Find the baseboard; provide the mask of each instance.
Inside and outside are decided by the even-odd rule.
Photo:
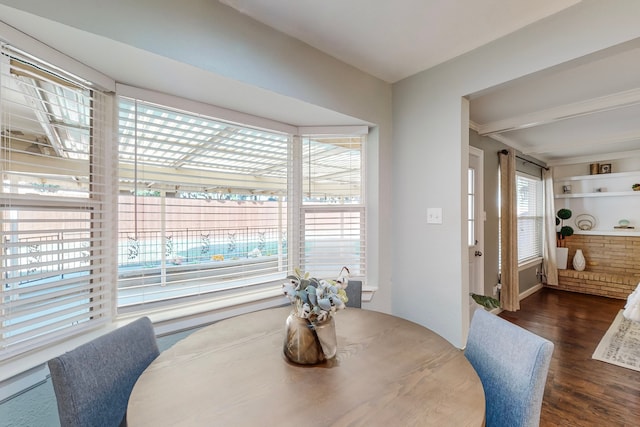
[[[539,283],[519,294],[519,300],[521,301],[527,297],[538,291],[543,288],[543,283]]]
[[[544,287],[543,283],[538,283],[538,284],[534,286],[519,294],[519,301],[521,301]],[[491,310],[489,311],[492,313],[497,315],[503,311],[502,308],[498,307]]]

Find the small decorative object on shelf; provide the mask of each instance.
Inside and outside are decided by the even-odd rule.
[[[571,194],[571,189],[572,191],[571,185],[563,185],[562,190],[564,195],[565,194]]]
[[[284,353],[288,360],[295,363],[308,365],[321,363],[334,357],[337,352],[337,343],[334,316],[335,312],[345,308],[345,304],[348,300],[345,290],[348,284],[349,271],[348,267],[343,267],[337,279],[333,280],[318,279],[311,277],[308,272],[303,274],[296,267],[295,274],[287,277],[288,282],[283,284],[284,293],[292,303],[293,309],[286,321],[286,332],[284,346]]]
[[[599,168],[599,172],[600,174],[604,174],[611,173],[612,171],[611,164],[600,164]]]
[[[590,174],[593,175],[598,174],[599,172],[599,164],[597,163],[594,163],[590,164]]]
[[[575,221],[574,221],[579,230],[586,231],[592,230],[596,225],[596,220],[594,216],[587,214],[580,214],[576,216]]]
[[[618,221],[618,225],[613,227],[615,228],[613,229],[634,229],[635,227],[630,225],[630,221],[626,219],[622,219]]]
[[[585,258],[581,249],[577,249],[573,259],[573,264],[574,270],[578,271],[582,271],[584,270],[586,266],[586,262]]]
[[[640,191],[640,183],[634,183],[632,186],[632,190],[635,191]]]

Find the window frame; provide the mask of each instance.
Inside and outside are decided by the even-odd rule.
[[[518,226],[518,266],[520,270],[529,267],[538,263],[542,260],[543,255],[544,233],[544,209],[543,205],[544,201],[544,193],[543,183],[541,178],[523,171],[516,171],[516,180],[517,204],[520,205],[520,200],[521,196],[520,191],[521,186],[518,185],[520,178],[535,183],[536,191],[536,203],[535,207],[537,211],[535,216],[527,216],[526,218],[534,221],[534,228],[538,230],[534,237],[536,242],[533,244],[539,251],[530,256],[522,257],[520,255],[521,244],[520,239],[522,237],[520,220],[525,217],[517,214]],[[535,250],[530,251],[535,253]]]
[[[112,321],[113,314],[110,264],[113,212],[107,208],[114,177],[111,161],[112,95],[40,59],[7,45],[2,45],[2,77],[4,110],[2,127],[5,132],[2,139],[3,181],[0,197],[2,223],[5,230],[1,252],[3,275],[0,304],[3,313],[0,359],[2,365],[34,351],[101,328]]]
[[[361,219],[360,234],[364,243],[360,244],[361,252],[358,279],[364,279],[366,274],[366,252],[364,247],[366,243],[365,161],[365,152],[364,147],[369,129],[365,126],[350,126],[301,128],[285,126],[273,126],[273,122],[266,123],[264,119],[257,120],[248,115],[237,116],[235,112],[228,113],[216,107],[194,102],[177,97],[131,87],[117,85],[121,90],[116,96],[137,99],[144,103],[155,104],[165,108],[180,110],[192,114],[198,114],[219,121],[242,123],[242,126],[253,127],[258,123],[267,131],[277,131],[290,135],[289,168],[287,183],[287,208],[288,216],[287,241],[288,253],[286,270],[278,280],[254,284],[256,297],[275,290],[280,291],[282,280],[298,266],[303,256],[297,248],[301,248],[300,236],[305,215],[310,212],[340,211],[345,213],[358,212]],[[302,141],[309,137],[323,138],[338,137],[347,135],[361,138],[359,179],[360,183],[360,204],[354,204],[325,206],[321,205],[307,205],[302,202],[302,168],[303,152]],[[179,304],[169,301],[167,307],[164,311],[164,318],[168,317],[170,312],[181,312]],[[192,309],[194,303],[206,307],[210,306],[207,300],[216,300],[216,295],[190,302]],[[138,310],[134,308],[130,310],[119,310],[119,314],[132,313],[144,313],[145,309]],[[227,294],[242,297],[242,293],[251,293],[227,289]],[[338,274],[341,268],[337,268],[335,272],[330,274]]]

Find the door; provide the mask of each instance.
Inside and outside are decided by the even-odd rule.
[[[468,211],[468,237],[469,259],[469,292],[484,295],[484,260],[483,256],[484,248],[484,226],[485,216],[483,198],[483,151],[474,147],[469,147],[469,165],[467,185]],[[477,306],[471,297],[469,297],[470,311],[470,318]]]

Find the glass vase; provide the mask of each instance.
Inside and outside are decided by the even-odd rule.
[[[308,365],[321,363],[334,357],[337,351],[337,342],[335,328],[335,322],[332,316],[324,322],[312,322],[307,319],[298,317],[292,312],[286,319],[286,329],[284,345],[284,355],[293,363]]]

